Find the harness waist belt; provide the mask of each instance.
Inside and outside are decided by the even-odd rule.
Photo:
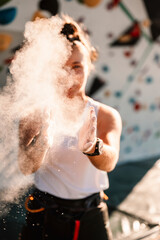
[[[43,207],[47,208],[52,207],[61,206],[64,208],[69,208],[77,210],[78,209],[86,209],[94,207],[97,207],[102,201],[102,197],[101,199],[100,193],[96,193],[91,195],[88,197],[81,199],[63,199],[52,195],[46,192],[43,192],[37,189],[36,189],[33,194],[34,198],[36,198]]]

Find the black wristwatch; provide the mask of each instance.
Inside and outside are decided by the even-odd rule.
[[[95,151],[92,153],[83,152],[83,154],[90,156],[96,156],[101,154],[102,152],[103,144],[103,140],[99,139],[98,137],[96,143],[95,147]]]

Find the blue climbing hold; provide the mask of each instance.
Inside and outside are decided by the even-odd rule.
[[[12,7],[8,8],[0,10],[0,24],[3,25],[11,23],[15,18],[17,14],[17,8],[15,7]]]

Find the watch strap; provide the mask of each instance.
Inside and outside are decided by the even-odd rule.
[[[87,155],[88,156],[96,156],[101,154],[100,149],[100,143],[103,142],[101,139],[97,138],[96,144],[95,147],[95,151],[92,153],[83,152],[83,154]]]

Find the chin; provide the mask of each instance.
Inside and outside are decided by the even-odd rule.
[[[81,87],[82,86],[76,85],[73,86],[68,89],[68,94],[66,94],[70,97],[73,97],[79,94]]]

